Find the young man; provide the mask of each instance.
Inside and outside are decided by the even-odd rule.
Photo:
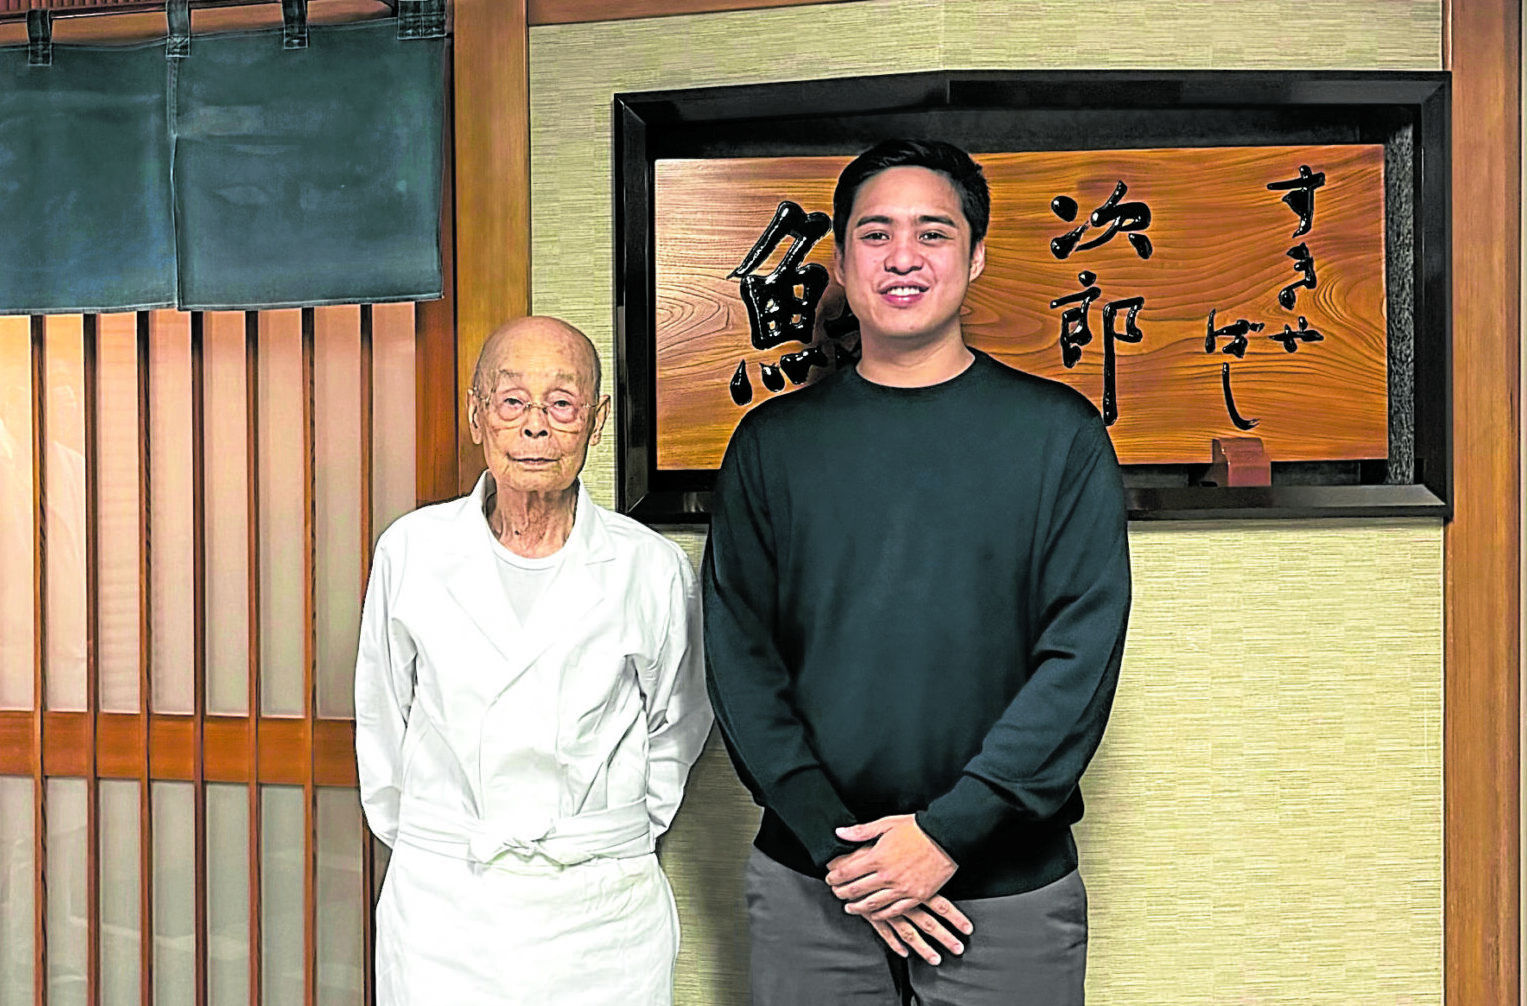
[[[702,582],[712,703],[740,776],[766,811],[747,870],[755,1006],[814,1003],[1030,1004],[1083,1002],[1087,908],[1070,827],[1083,813],[1077,782],[1100,741],[1117,682],[1130,598],[1125,504],[1115,455],[1101,419],[1083,396],[1060,384],[1016,372],[964,344],[959,314],[969,285],[983,271],[990,196],[980,169],[963,151],[942,142],[887,141],[862,154],[841,174],[834,197],[834,273],[860,323],[862,357],[857,366],[749,412],[731,441],[717,480]]]
[[[356,745],[363,806],[372,831],[394,849],[377,911],[377,999],[380,1006],[524,1004],[528,1006],[667,1006],[679,933],[672,895],[654,855],[654,841],[669,826],[712,721],[704,691],[697,589],[687,560],[676,546],[634,521],[595,506],[577,478],[608,417],[609,398],[600,395],[598,355],[584,334],[556,319],[527,317],[492,334],[481,351],[467,409],[473,441],[482,446],[487,468],[471,495],[403,516],[380,538],[363,613],[356,681]]]

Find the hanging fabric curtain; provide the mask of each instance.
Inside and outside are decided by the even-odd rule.
[[[54,47],[49,65],[46,45],[0,47],[0,313],[30,313],[134,309],[169,306],[175,302],[176,260],[172,208],[166,65],[163,44],[128,48]]]
[[[190,38],[185,0],[170,0],[168,38],[151,46],[124,49],[36,44],[0,50],[0,313],[116,310],[172,305],[187,309],[240,309],[436,298],[442,291],[439,236],[444,100],[443,5],[404,0],[400,19],[308,28],[305,2],[285,0],[283,29]]]

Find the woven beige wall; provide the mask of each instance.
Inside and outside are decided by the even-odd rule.
[[[1092,907],[1090,1001],[1103,1004],[1426,1004],[1442,1002],[1442,534],[1435,521],[1137,524],[1132,527],[1136,604],[1118,704],[1103,749],[1083,784],[1090,810],[1079,832]],[[1230,0],[1010,3],[975,0],[867,0],[839,5],[531,30],[534,309],[568,318],[597,340],[612,373],[610,99],[615,92],[952,68],[1275,68],[1438,69],[1441,3],[1406,0]],[[745,1003],[745,931],[738,878],[757,817],[713,737],[664,852],[685,925],[677,1001],[695,1006]],[[592,456],[586,480],[598,499],[614,499],[613,436]],[[677,529],[673,534],[697,561],[704,533]]]

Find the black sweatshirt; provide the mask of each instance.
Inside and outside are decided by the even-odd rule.
[[[933,387],[903,389],[872,384],[849,369],[756,408],[740,422],[718,475],[702,576],[709,692],[738,774],[766,812],[755,844],[764,854],[804,874],[823,877],[827,861],[854,848],[833,834],[838,826],[909,812],[959,866],[942,893],[952,898],[1001,896],[1031,890],[1058,879],[1077,865],[1070,826],[1083,812],[1077,782],[1100,741],[1117,683],[1131,595],[1125,507],[1117,461],[1105,429],[1089,401],[1062,384],[1018,372],[979,352],[966,372]]]

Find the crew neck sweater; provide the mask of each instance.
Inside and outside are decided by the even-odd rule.
[[[1016,371],[977,351],[966,371],[933,387],[901,388],[873,384],[850,368],[756,407],[739,423],[718,473],[702,575],[709,690],[719,725],[740,777],[765,812],[755,846],[771,859],[807,875],[824,877],[827,863],[856,847],[835,836],[836,827],[909,812],[958,865],[942,892],[951,898],[1001,896],[1035,889],[1062,877],[1078,864],[1070,827],[1083,814],[1078,780],[1101,740],[1117,682],[1131,598],[1125,504],[1115,453],[1095,408],[1068,386]]]

